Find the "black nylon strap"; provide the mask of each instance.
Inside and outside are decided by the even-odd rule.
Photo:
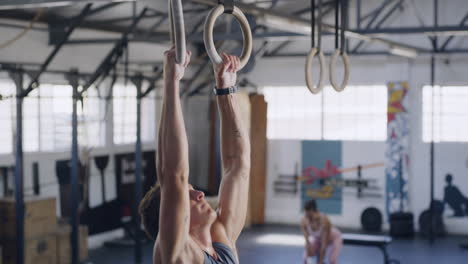
[[[234,0],[219,0],[218,3],[224,5],[224,13],[228,14],[232,14],[234,10]]]
[[[339,14],[340,0],[335,0],[335,49],[338,49],[339,47]]]
[[[322,0],[319,0],[318,13],[318,22],[317,20],[318,26],[317,31],[318,35],[317,39],[318,43],[317,46],[319,51],[320,49],[321,51],[321,43],[322,25]]]
[[[213,89],[214,94],[217,95],[226,95],[231,94],[237,92],[238,89],[237,86],[231,86],[231,87],[219,89]]]
[[[345,50],[346,41],[345,37],[345,33],[347,21],[347,0],[341,0],[341,11],[340,9],[341,15],[341,23],[340,42],[340,50],[342,54]]]
[[[311,0],[311,47],[314,48],[315,46],[315,0]]]

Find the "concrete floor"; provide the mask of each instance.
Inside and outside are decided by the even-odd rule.
[[[303,238],[298,228],[290,226],[264,226],[246,229],[243,233],[238,242],[239,257],[242,264],[302,264],[303,246]],[[426,264],[468,264],[468,250],[463,250],[458,246],[463,240],[468,242],[468,238],[458,237],[446,237],[435,240],[437,241],[431,246],[427,240],[418,239],[410,240],[395,240],[389,247],[389,253],[391,258],[399,260],[403,264],[423,263]],[[339,263],[344,264],[378,264],[383,263],[382,253],[376,248],[345,245],[342,252]],[[133,264],[133,248],[110,248],[102,247],[102,248],[91,250],[89,262],[96,264]],[[144,255],[144,264],[151,264],[151,257],[152,245],[145,245],[143,253]]]

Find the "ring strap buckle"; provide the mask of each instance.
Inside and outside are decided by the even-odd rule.
[[[234,0],[219,0],[218,3],[222,5],[224,5],[224,13],[228,14],[232,14],[234,10]]]

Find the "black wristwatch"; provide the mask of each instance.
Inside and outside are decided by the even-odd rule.
[[[214,88],[213,91],[215,95],[226,95],[231,94],[237,92],[238,88],[237,86],[231,86],[231,87],[219,89]]]

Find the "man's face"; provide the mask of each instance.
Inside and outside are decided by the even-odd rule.
[[[203,192],[194,189],[192,185],[189,185],[190,209],[190,227],[195,228],[200,227],[207,224],[211,224],[215,220],[216,216],[215,212],[204,198],[205,197]]]

